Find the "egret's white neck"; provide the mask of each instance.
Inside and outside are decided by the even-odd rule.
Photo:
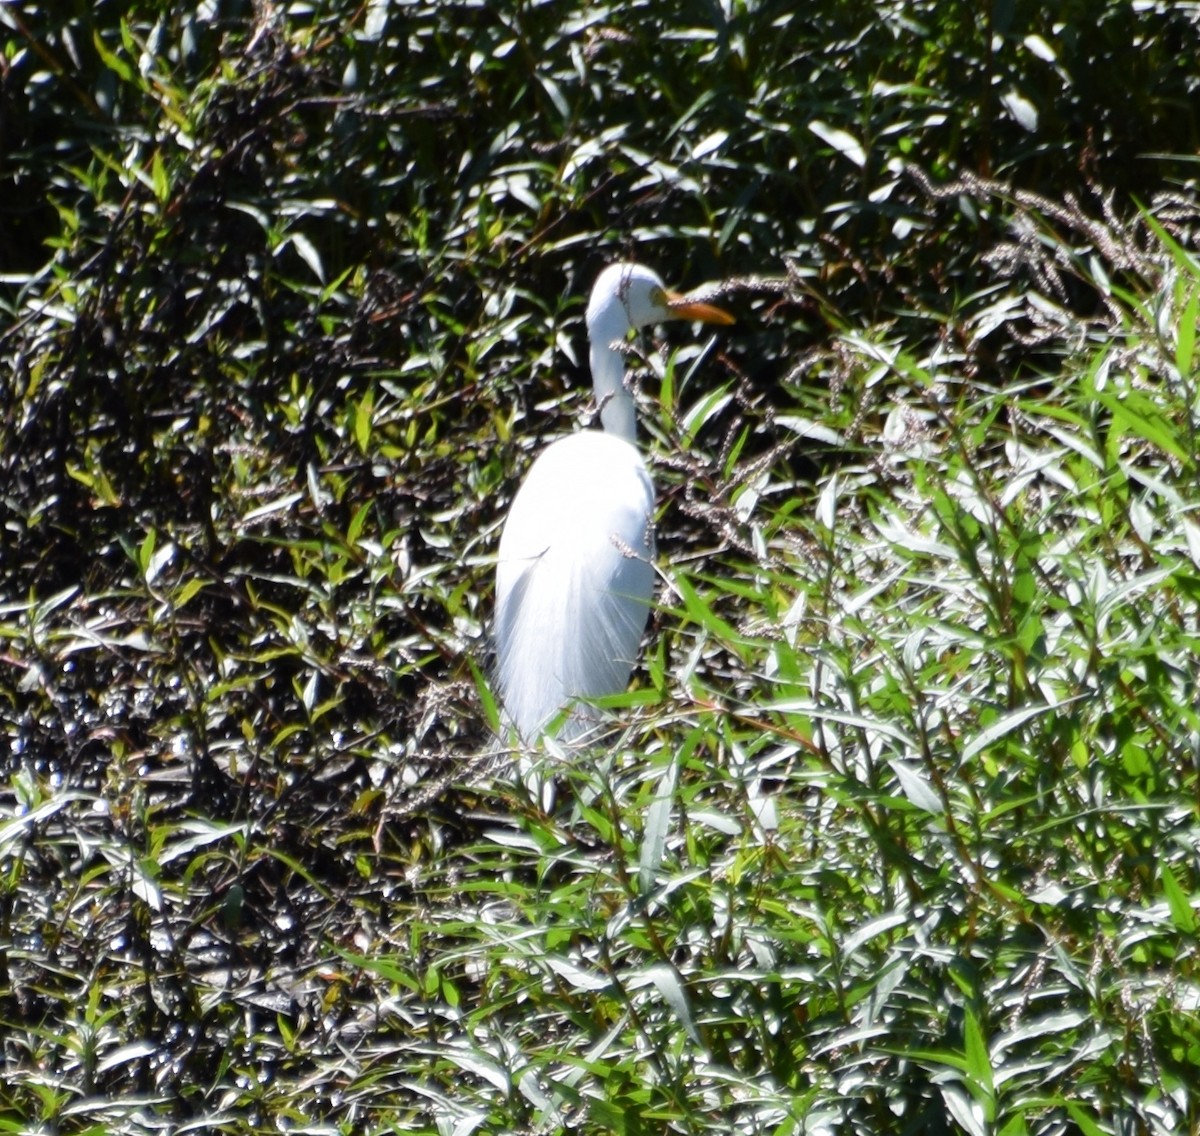
[[[613,344],[623,344],[630,328],[628,317],[623,306],[618,302],[595,311],[589,311],[588,326],[590,345],[590,363],[595,396],[601,408],[601,420],[606,431],[632,443],[636,440],[636,410],[634,401],[624,384],[624,356]]]

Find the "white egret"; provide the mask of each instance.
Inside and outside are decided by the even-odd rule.
[[[592,380],[604,430],[585,430],[557,440],[539,455],[513,502],[500,541],[496,582],[495,635],[498,686],[505,714],[523,742],[532,745],[564,707],[576,700],[618,693],[627,686],[649,612],[654,582],[653,485],[636,444],[635,403],[625,384],[623,346],[631,330],[674,318],[730,325],[734,317],[714,306],[671,293],[653,270],[629,263],[607,267],[595,283],[586,313]],[[557,736],[566,743],[579,739],[591,726],[584,707],[575,706]]]

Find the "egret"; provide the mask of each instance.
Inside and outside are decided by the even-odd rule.
[[[533,745],[566,706],[572,709],[556,736],[563,742],[576,742],[596,724],[576,701],[621,692],[628,683],[648,616],[654,585],[654,489],[636,442],[635,402],[625,383],[623,346],[631,330],[672,319],[731,324],[734,318],[718,307],[671,293],[656,273],[636,263],[608,266],[595,282],[586,313],[592,380],[604,430],[583,430],[555,441],[538,456],[512,504],[501,537],[497,566],[494,631],[498,688],[506,718],[526,745]]]

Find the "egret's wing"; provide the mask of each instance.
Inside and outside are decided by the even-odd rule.
[[[601,432],[588,431],[557,441],[538,458],[513,503],[501,540],[498,564],[495,631],[500,692],[508,714],[526,742],[533,742],[547,723],[572,699],[616,693],[625,688],[634,664],[653,592],[653,488],[640,456],[632,445]],[[586,731],[587,720],[574,716],[560,734],[566,741]]]

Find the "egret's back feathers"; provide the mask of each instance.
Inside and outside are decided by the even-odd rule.
[[[654,587],[652,519],[654,504],[653,487],[640,455],[632,445],[605,432],[585,431],[556,441],[538,457],[512,507],[501,541],[497,573],[496,629],[498,681],[504,707],[522,739],[530,744],[571,699],[601,696],[621,690],[628,684],[645,624]],[[590,726],[582,710],[577,711],[558,735],[565,741],[575,740]]]

